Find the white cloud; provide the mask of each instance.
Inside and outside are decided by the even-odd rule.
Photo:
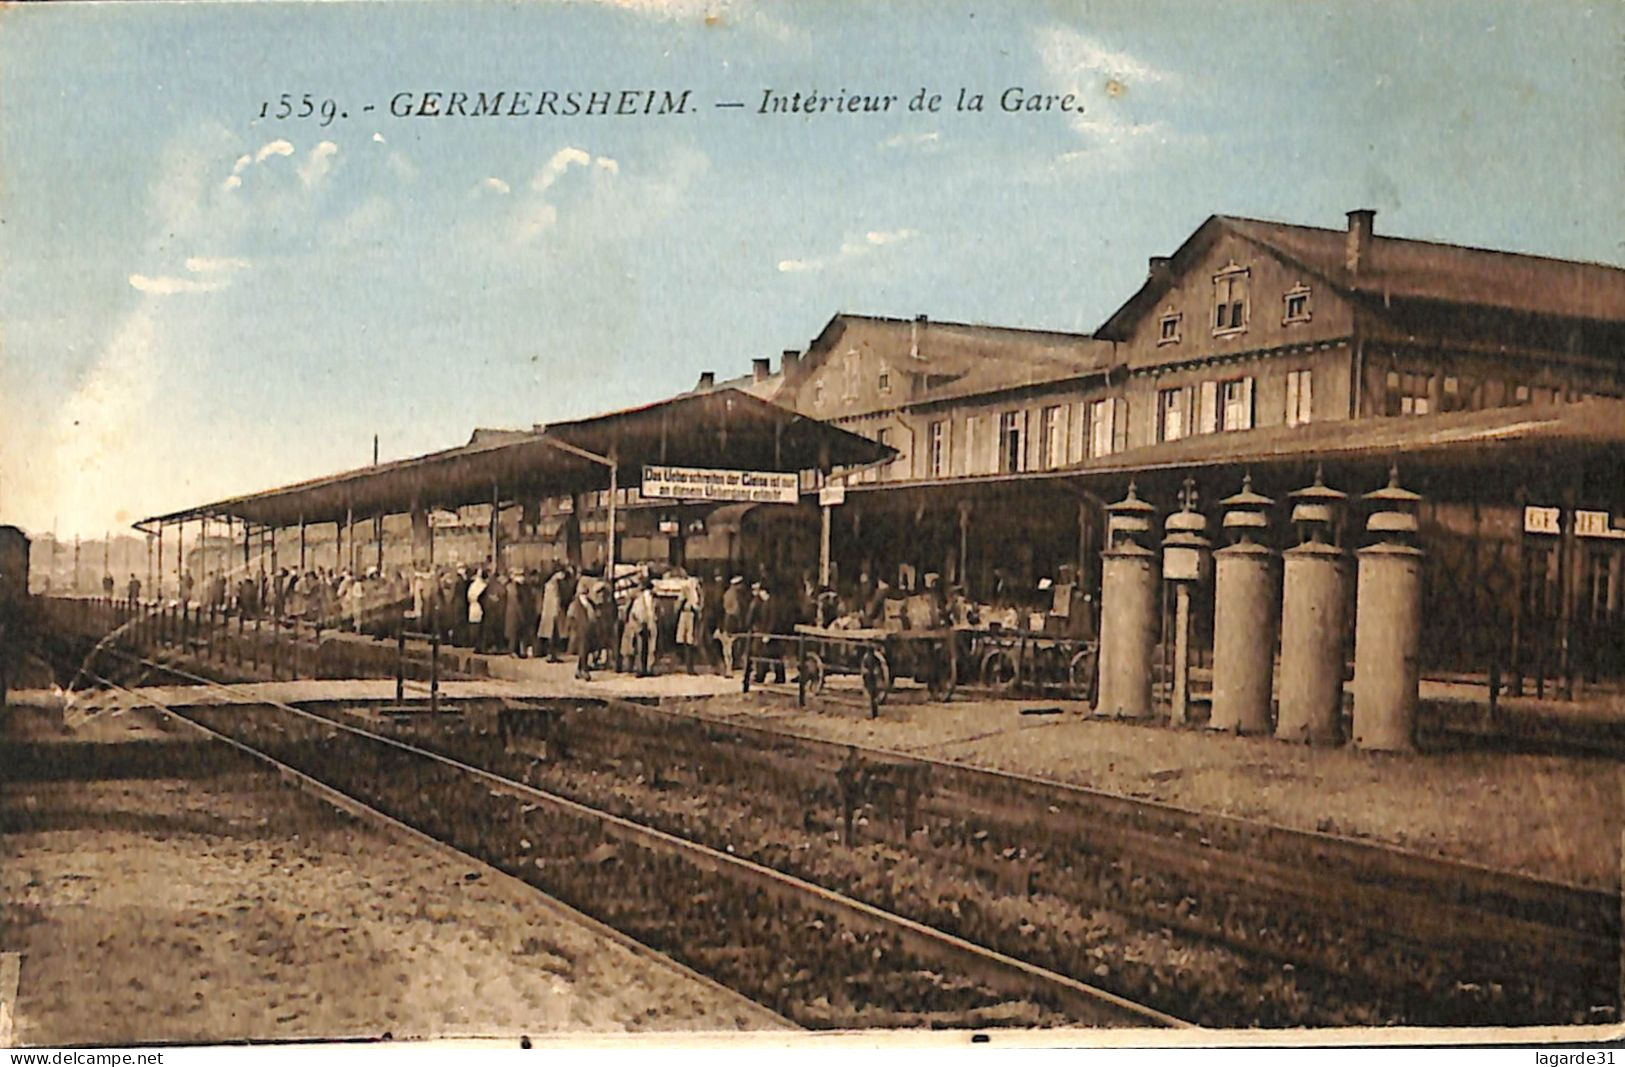
[[[239,257],[199,257],[188,257],[185,261],[186,270],[196,273],[213,273],[234,271],[247,269],[250,265],[249,260]]]
[[[1051,91],[1074,94],[1087,101],[1082,110],[1069,113],[1068,122],[1085,145],[1059,154],[1054,161],[1070,167],[1083,165],[1119,168],[1131,162],[1151,146],[1168,144],[1178,136],[1162,119],[1144,120],[1136,115],[1142,100],[1136,89],[1149,84],[1174,82],[1174,76],[1124,51],[1111,49],[1103,42],[1068,27],[1054,26],[1037,32],[1035,43]]]
[[[1148,64],[1126,52],[1113,50],[1097,39],[1066,26],[1053,26],[1038,32],[1038,50],[1045,69],[1053,80],[1075,91],[1084,88],[1084,83],[1093,83],[1100,79],[1110,79],[1125,86],[1169,80],[1169,74]]]
[[[412,181],[417,175],[417,167],[399,150],[390,152],[386,163],[398,179],[404,182]]]
[[[784,259],[778,262],[777,269],[783,273],[796,273],[817,271],[864,256],[879,248],[902,243],[918,235],[918,231],[906,227],[889,230],[874,230],[843,241],[837,253],[818,257]]]
[[[338,153],[338,146],[333,141],[323,140],[311,149],[304,164],[297,169],[300,179],[306,188],[312,188],[322,180],[331,169],[334,156]]]
[[[566,146],[556,151],[538,170],[529,183],[529,191],[515,207],[510,235],[513,241],[520,244],[529,242],[556,225],[559,219],[559,209],[545,196],[571,168],[595,168],[612,177],[620,174],[620,164],[612,158],[600,156],[595,157],[588,151],[572,146]]]
[[[113,512],[118,505],[132,506],[139,491],[132,491],[132,483],[149,483],[161,474],[130,442],[149,439],[151,405],[156,393],[162,335],[153,303],[145,300],[119,323],[91,366],[57,408],[55,417],[48,425],[41,455],[54,467],[49,508],[69,529],[87,531],[124,523]]]
[[[869,244],[879,246],[895,243],[911,238],[916,235],[916,230],[904,228],[887,231],[870,231],[864,235]]]
[[[292,156],[295,150],[291,143],[281,138],[267,143],[260,148],[255,155],[254,163],[262,163],[272,156]]]
[[[242,181],[238,175],[233,174],[227,177],[223,183],[223,187],[229,190],[241,187]]]
[[[502,179],[495,177],[487,177],[480,182],[477,188],[488,190],[492,191],[500,195],[509,195],[511,189],[508,183]]]
[[[372,141],[381,144],[388,144],[381,132],[375,132],[372,135]]]
[[[530,186],[533,191],[544,192],[558,180],[571,165],[588,166],[593,158],[589,153],[577,148],[567,146],[558,150],[538,171],[532,180]]]
[[[927,148],[936,146],[940,141],[940,131],[927,131],[925,132],[911,132],[900,133],[888,138],[881,142],[881,146],[885,148],[895,148],[916,147]]]
[[[514,232],[514,239],[521,243],[529,242],[556,224],[558,217],[558,212],[555,206],[544,201],[535,200],[522,207],[516,217]]]
[[[239,175],[254,161],[252,156],[248,154],[242,154],[235,162],[232,171],[232,175]]]
[[[138,273],[129,275],[129,282],[132,287],[148,295],[165,296],[181,294],[210,292],[224,288],[227,283],[219,279],[203,280],[166,275],[150,276]]]

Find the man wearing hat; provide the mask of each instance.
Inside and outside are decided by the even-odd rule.
[[[744,631],[749,598],[742,575],[734,575],[722,597],[722,620],[718,635],[721,642],[725,675],[731,676],[734,668],[735,636]]]

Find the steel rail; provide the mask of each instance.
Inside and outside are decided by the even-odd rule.
[[[677,854],[704,872],[724,873],[780,899],[805,903],[809,900],[831,911],[856,928],[892,935],[918,954],[960,967],[977,980],[1008,995],[1051,997],[1082,1018],[1132,1022],[1145,1027],[1184,1028],[1193,1024],[1167,1013],[829,889],[754,862],[508,778],[442,754],[278,701],[245,697],[227,685],[165,665],[167,670],[229,694],[234,705],[258,708],[271,707],[328,728],[333,728],[441,765],[479,781],[500,794],[549,806],[553,810],[597,821],[609,836],[653,850]],[[192,721],[178,709],[167,708],[168,713]]]

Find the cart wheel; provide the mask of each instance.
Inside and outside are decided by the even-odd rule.
[[[1036,681],[1043,686],[1058,686],[1066,684],[1069,677],[1069,664],[1061,649],[1053,647],[1035,649],[1033,674]]]
[[[983,660],[981,673],[983,684],[1002,694],[1013,688],[1017,675],[1017,666],[1013,656],[1007,650],[996,649],[987,653]]]
[[[801,663],[801,676],[805,684],[806,691],[811,694],[821,694],[824,688],[826,677],[826,670],[824,662],[818,653],[809,651],[804,656]]]
[[[891,691],[892,685],[892,676],[889,664],[884,653],[877,649],[871,649],[864,652],[860,665],[860,672],[865,690],[871,697],[875,704],[883,703]]]
[[[1098,673],[1097,654],[1096,649],[1086,648],[1077,652],[1071,659],[1068,670],[1068,678],[1072,689],[1078,697],[1091,701],[1095,700],[1095,688]]]

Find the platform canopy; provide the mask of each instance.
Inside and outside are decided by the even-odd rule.
[[[234,519],[265,527],[284,527],[407,512],[415,508],[447,508],[541,498],[608,489],[612,463],[623,485],[636,484],[645,464],[783,472],[872,464],[896,454],[892,448],[731,388],[683,395],[650,405],[524,431],[479,434],[467,445],[202,505],[142,520],[135,528],[148,530],[170,523],[201,519]]]
[[[1456,413],[1316,422],[1298,427],[1274,426],[1247,431],[1194,434],[1179,440],[1133,448],[1064,468],[944,480],[889,481],[855,484],[848,490],[868,500],[907,510],[935,492],[956,490],[976,499],[1013,499],[1028,487],[1048,483],[1112,500],[1122,495],[1131,479],[1146,491],[1172,498],[1185,476],[1238,483],[1245,472],[1269,476],[1282,486],[1306,485],[1318,467],[1330,479],[1376,488],[1396,463],[1408,488],[1424,488],[1451,498],[1510,501],[1518,488],[1554,493],[1590,471],[1593,478],[1625,467],[1625,399],[1596,398],[1573,403],[1498,408]]]

